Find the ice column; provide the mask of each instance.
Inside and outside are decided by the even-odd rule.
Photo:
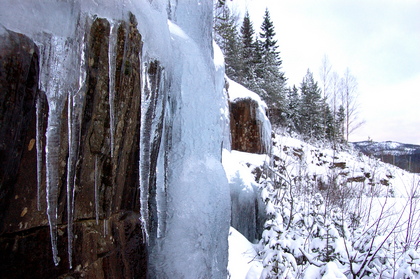
[[[171,65],[168,69],[169,88],[168,109],[172,123],[169,131],[165,130],[165,146],[169,143],[167,166],[167,188],[161,198],[166,200],[166,218],[164,236],[157,239],[151,250],[150,268],[151,276],[174,278],[226,278],[227,274],[228,239],[230,211],[229,187],[221,162],[221,152],[224,122],[221,113],[223,106],[223,76],[217,74],[212,56],[211,23],[211,3],[194,1],[179,1],[174,18],[178,19],[176,23],[168,22],[172,40],[171,51]],[[171,138],[166,143],[166,136]]]
[[[98,166],[98,154],[96,154],[95,157],[95,164],[94,177],[94,189],[95,207],[95,212],[96,224],[100,223],[99,222],[99,187],[98,183],[100,183],[99,171]]]
[[[157,181],[160,173],[157,173],[157,168],[160,161],[159,158],[164,118],[165,103],[164,100],[165,93],[164,86],[164,71],[157,60],[148,63],[144,66],[143,77],[143,90],[141,112],[140,165],[140,194],[141,220],[143,224],[143,233],[147,243],[149,240],[149,234],[158,230],[161,232],[162,224],[162,220],[159,220],[158,200],[157,199]]]
[[[40,211],[41,209],[41,194],[42,178],[43,156],[43,142],[42,144],[43,139],[44,121],[43,112],[45,104],[43,103],[45,102],[43,97],[40,92],[38,94],[36,101],[36,140],[37,162],[37,210]]]
[[[75,79],[76,73],[79,68],[74,64],[77,59],[74,55],[77,51],[78,46],[76,40],[70,40],[66,38],[42,33],[38,38],[40,48],[41,64],[40,83],[41,89],[46,93],[49,109],[46,136],[45,159],[46,157],[46,188],[47,214],[49,223],[54,265],[58,265],[60,260],[58,256],[57,245],[57,212],[59,189],[59,168],[61,164],[60,159],[60,138],[62,123],[61,117],[64,107],[65,100],[68,98],[68,110],[69,122],[71,123],[74,116],[73,109],[73,98],[70,92],[74,92],[77,79]],[[72,219],[73,196],[72,185],[72,165],[70,164],[68,171],[68,195],[70,219],[70,224]],[[69,123],[69,160],[72,160],[75,150],[73,147],[74,142],[74,127]]]
[[[46,182],[47,204],[47,212],[50,229],[50,233],[52,246],[53,258],[55,265],[58,265],[59,261],[57,247],[57,214],[58,192],[58,178],[59,154],[60,132],[60,123],[56,116],[58,114],[56,104],[51,102],[49,106],[50,108],[49,112],[48,125],[46,136]]]
[[[85,51],[86,45],[82,26],[79,30],[80,33],[78,37],[79,42],[77,44],[80,54],[80,60],[78,78],[78,91],[70,90],[68,94],[68,147],[67,176],[67,216],[68,224],[67,228],[68,238],[68,255],[70,268],[72,268],[73,242],[74,235],[73,233],[74,211],[74,202],[76,175],[76,166],[79,154],[80,140],[81,135],[82,107],[83,109],[86,90],[85,86],[86,76],[86,61],[85,57],[86,53]]]
[[[116,57],[117,35],[118,26],[117,22],[110,21],[110,25],[109,46],[108,52],[109,68],[109,94],[110,116],[110,137],[111,153],[111,157],[114,158],[115,128],[115,110],[114,106],[115,90],[115,84],[116,62]]]

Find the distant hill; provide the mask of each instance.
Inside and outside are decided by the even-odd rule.
[[[367,141],[358,142],[352,143],[355,149],[361,152],[366,155],[370,155],[376,157],[380,159],[384,162],[392,164],[408,171],[416,173],[420,173],[420,145],[407,144],[396,142],[391,141],[379,142]]]

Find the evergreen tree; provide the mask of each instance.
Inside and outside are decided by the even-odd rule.
[[[277,51],[278,45],[277,47],[277,42],[274,38],[276,34],[274,30],[274,25],[271,19],[268,9],[266,9],[265,12],[263,22],[261,26],[260,39],[261,37],[262,46],[264,53],[273,53],[275,54],[279,64],[277,65],[279,66],[281,65],[281,61],[279,57],[279,53]]]
[[[266,9],[262,25],[261,26],[260,39],[258,47],[261,51],[261,63],[257,65],[256,75],[259,81],[259,86],[263,93],[262,97],[267,103],[272,113],[273,121],[279,123],[284,122],[284,113],[285,109],[284,105],[284,98],[286,79],[283,72],[280,71],[282,62],[278,50],[277,42],[274,38],[275,36],[274,25],[270,17],[268,9]]]
[[[336,126],[334,122],[334,116],[329,106],[327,105],[325,105],[324,113],[325,133],[326,138],[331,142],[334,142],[336,135]]]
[[[289,132],[298,130],[297,129],[297,124],[299,120],[299,108],[300,98],[298,88],[294,85],[292,89],[288,89],[286,98],[287,102],[287,106],[286,111],[287,119],[286,124],[288,128]]]
[[[300,89],[301,91],[301,100],[299,108],[299,112],[300,118],[298,131],[309,138],[321,139],[324,136],[323,131],[323,103],[321,97],[321,91],[314,79],[312,74],[308,69],[307,73],[303,79]]]
[[[335,136],[335,140],[339,143],[343,142],[344,140],[344,132],[345,114],[345,110],[343,106],[341,105],[338,110],[336,117],[335,124],[335,132],[336,130]]]
[[[234,18],[231,15],[229,8],[221,2],[219,1],[216,5],[214,28],[214,39],[221,49],[224,55],[225,59],[225,69],[227,75],[233,80],[238,81],[241,74],[240,72],[242,67],[241,64],[242,60],[240,56],[241,54],[241,47],[240,38],[237,29],[237,25]]]
[[[243,23],[240,30],[241,32],[242,49],[241,47],[242,68],[241,75],[240,79],[242,84],[248,88],[252,90],[257,89],[256,82],[255,70],[256,50],[256,42],[254,38],[255,31],[254,30],[253,25],[250,19],[248,12],[244,15]]]

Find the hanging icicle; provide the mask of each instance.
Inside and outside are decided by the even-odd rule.
[[[116,22],[110,22],[110,27],[109,46],[108,50],[109,70],[109,89],[110,121],[110,131],[111,153],[111,158],[114,158],[115,132],[115,110],[114,106],[115,92],[115,84],[116,62],[116,56],[117,36],[117,32],[118,26]]]
[[[72,257],[73,235],[73,215],[74,191],[73,193],[74,185],[74,178],[75,168],[74,170],[75,156],[73,122],[73,98],[71,93],[69,93],[68,100],[68,141],[69,153],[67,167],[67,220],[68,224],[67,228],[68,236],[68,258],[70,269],[72,268]]]
[[[149,221],[149,179],[150,147],[150,142],[151,124],[147,121],[150,120],[150,116],[148,120],[146,113],[148,110],[150,103],[150,93],[151,95],[150,81],[147,74],[148,65],[147,64],[143,66],[142,81],[143,88],[141,104],[141,121],[140,144],[139,172],[140,198],[140,220],[142,224],[143,241],[149,245],[149,233],[150,227]]]
[[[98,226],[99,222],[99,189],[100,177],[98,163],[99,159],[99,155],[97,153],[95,156],[95,161],[94,180],[94,187],[95,211],[96,223]]]
[[[58,175],[59,158],[60,128],[59,121],[53,116],[59,115],[56,109],[56,104],[50,103],[50,108],[46,138],[46,185],[47,207],[47,213],[50,229],[50,233],[54,264],[57,266],[59,262],[57,243],[57,217],[58,195],[58,186],[59,182]]]
[[[37,210],[40,211],[41,209],[41,196],[42,178],[43,156],[43,141],[44,119],[43,113],[44,107],[44,100],[42,95],[40,91],[37,96],[36,103],[36,140],[37,162]]]

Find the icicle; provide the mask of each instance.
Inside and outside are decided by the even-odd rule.
[[[108,235],[109,227],[108,229],[109,225],[109,221],[108,219],[104,219],[103,222],[103,232],[104,236],[107,236]]]
[[[115,130],[115,110],[114,106],[115,88],[115,84],[116,62],[116,55],[115,50],[116,52],[117,38],[117,24],[111,21],[111,26],[109,40],[108,56],[109,62],[109,88],[110,120],[110,130],[111,152],[111,158],[115,157],[114,156]]]
[[[36,100],[36,140],[37,162],[37,210],[40,211],[41,209],[41,195],[42,177],[43,155],[43,142],[42,144],[43,136],[44,121],[43,116],[44,102],[43,97],[41,97],[39,93]]]
[[[48,121],[47,135],[46,140],[46,180],[47,212],[50,230],[53,258],[54,264],[57,266],[59,262],[57,243],[57,216],[58,194],[59,174],[58,176],[59,157],[60,147],[59,149],[60,137],[60,124],[57,118],[60,114],[56,108],[57,103],[49,102],[50,111]]]
[[[99,178],[98,159],[99,156],[96,153],[95,158],[95,164],[94,183],[94,189],[95,207],[96,223],[98,226],[99,220],[99,194],[98,183],[100,183]]]
[[[67,165],[67,216],[68,224],[67,228],[68,238],[68,260],[70,269],[72,269],[73,246],[74,236],[73,230],[74,224],[74,207],[76,172],[76,167],[79,151],[79,147],[81,134],[81,121],[83,104],[85,89],[86,72],[85,55],[85,47],[84,36],[82,32],[81,36],[80,49],[81,54],[80,58],[79,81],[79,90],[73,95],[73,91],[69,91],[68,98],[68,147],[69,153]]]
[[[164,72],[157,61],[153,61],[144,66],[143,77],[142,112],[141,118],[140,159],[140,200],[141,214],[143,229],[143,234],[147,243],[149,243],[150,234],[156,237],[163,237],[165,231],[166,219],[166,186],[165,161],[161,159],[164,153],[159,151],[162,139],[162,133],[165,109],[164,102]],[[152,164],[150,159],[153,156],[158,155],[157,164]],[[154,179],[150,179],[151,175],[155,175],[155,183],[149,184]],[[158,154],[153,154],[153,152],[159,152]]]
[[[38,38],[40,49],[40,89],[45,92],[48,103],[48,120],[46,134],[45,157],[46,181],[46,190],[47,214],[49,225],[52,251],[54,264],[57,266],[60,260],[58,256],[57,241],[57,218],[59,172],[58,168],[60,165],[59,154],[60,156],[60,137],[61,123],[60,118],[62,111],[63,97],[65,89],[63,76],[68,76],[67,68],[69,56],[65,38],[56,37],[46,33],[42,33]],[[38,110],[38,128],[42,128],[42,123],[41,110]],[[42,148],[42,139],[38,131],[38,141],[37,148]],[[41,151],[38,155],[37,160],[43,160]]]
[[[157,238],[162,238],[165,236],[166,228],[167,204],[167,186],[168,182],[167,171],[167,138],[161,140],[165,142],[164,147],[160,149],[159,154],[158,169],[162,171],[157,172],[157,186],[156,201],[158,221],[157,228]],[[159,81],[158,90],[160,96],[158,96],[160,100],[157,102],[160,109],[157,109],[157,113],[158,117],[156,119],[163,122],[164,120],[165,109],[164,100],[162,100],[165,90],[165,72],[163,69],[160,73]],[[165,133],[166,126],[170,123],[165,123],[162,127],[161,135]]]
[[[67,167],[67,220],[68,224],[67,228],[68,236],[68,258],[70,270],[72,267],[72,256],[73,236],[72,238],[73,232],[73,205],[74,199],[73,201],[74,178],[74,160],[75,162],[74,153],[75,151],[73,147],[73,103],[73,99],[70,92],[68,98],[68,139],[69,153]]]
[[[148,74],[147,72],[148,66],[147,64],[143,66],[142,80],[143,90],[141,104],[141,120],[140,143],[139,173],[140,201],[140,219],[142,226],[143,241],[149,245],[149,206],[148,202],[149,198],[149,185],[148,181],[149,173],[149,166],[150,134],[151,133],[149,124],[147,125],[145,112],[148,110],[149,102],[148,97],[150,94],[150,82],[148,78]]]

